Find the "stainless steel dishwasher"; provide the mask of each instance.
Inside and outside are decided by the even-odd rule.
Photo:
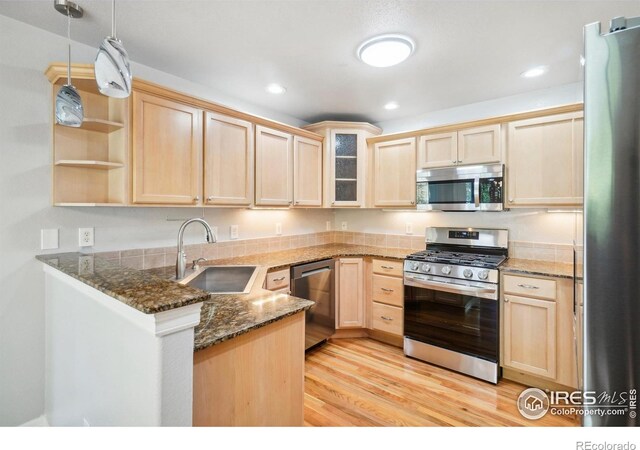
[[[291,268],[292,288],[292,295],[317,302],[306,313],[305,350],[326,340],[335,333],[335,280],[334,276],[335,264],[334,260],[329,259],[312,263],[295,266]]]

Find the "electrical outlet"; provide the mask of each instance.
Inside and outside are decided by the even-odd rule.
[[[348,225],[346,221],[343,221],[341,224],[341,229],[342,231],[346,231],[348,229]]]
[[[94,245],[94,228],[79,228],[79,247],[90,247]]]
[[[92,255],[79,256],[79,275],[90,275],[94,273],[94,256]]]
[[[326,221],[325,227],[326,229],[326,231],[331,231],[332,227],[331,225],[331,221]]]
[[[412,223],[406,223],[405,226],[405,233],[408,235],[414,234],[413,233]]]
[[[59,247],[59,229],[41,229],[41,250],[58,249]]]
[[[230,228],[230,239],[233,240],[238,239],[239,232],[238,231],[238,225],[231,225]]]
[[[276,228],[275,234],[279,236],[282,235],[282,224],[278,222],[278,223],[275,224],[275,230]]]

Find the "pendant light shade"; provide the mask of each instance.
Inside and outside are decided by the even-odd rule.
[[[121,41],[116,38],[115,0],[112,1],[112,36],[106,37],[102,42],[95,60],[94,67],[95,76],[98,89],[103,95],[116,98],[125,98],[129,96],[131,92],[132,78],[128,54],[124,48]]]
[[[55,9],[67,16],[68,54],[67,77],[67,83],[61,87],[56,96],[55,105],[55,111],[56,123],[66,126],[73,127],[81,127],[84,117],[84,111],[81,98],[78,92],[71,82],[70,66],[71,62],[71,48],[70,29],[71,17],[78,18],[82,17],[83,13],[82,9],[75,3],[62,0],[58,0],[54,3]]]

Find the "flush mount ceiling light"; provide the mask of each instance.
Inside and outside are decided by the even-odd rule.
[[[548,67],[546,66],[538,66],[530,69],[522,73],[521,72],[521,77],[526,78],[534,78],[540,76],[544,74],[548,71]]]
[[[375,67],[388,67],[396,65],[407,59],[413,52],[415,48],[415,44],[413,40],[407,36],[396,34],[386,34],[371,38],[360,45],[357,50],[357,55],[360,60],[369,65]]]
[[[283,94],[286,92],[286,88],[276,83],[271,83],[266,87],[266,91],[272,94],[274,94],[278,95]]]
[[[389,110],[394,110],[398,108],[399,106],[397,102],[394,101],[390,101],[392,102],[389,102],[384,105],[384,109]]]

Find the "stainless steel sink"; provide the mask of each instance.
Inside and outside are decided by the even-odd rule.
[[[184,279],[180,281],[180,283],[212,293],[248,293],[250,292],[258,272],[258,266],[242,266],[205,266],[195,272]]]

